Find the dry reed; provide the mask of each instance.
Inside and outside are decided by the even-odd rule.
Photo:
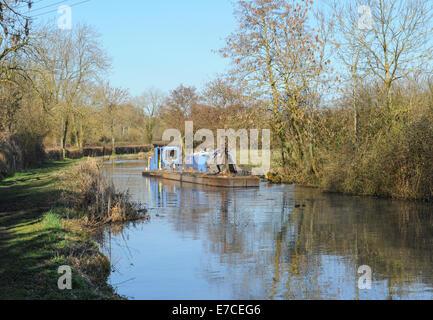
[[[130,196],[128,192],[117,192],[113,184],[108,182],[102,172],[102,164],[94,159],[88,159],[82,162],[65,175],[63,180],[61,202],[68,207],[85,214],[85,222],[90,225],[101,224],[114,223],[144,219],[143,213],[147,210],[138,210],[137,205],[130,201]]]

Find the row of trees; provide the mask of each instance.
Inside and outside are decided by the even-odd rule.
[[[432,109],[431,77],[433,56],[433,2],[425,0],[408,0],[326,1],[315,7],[312,1],[300,0],[253,0],[237,2],[238,30],[231,35],[221,53],[234,62],[233,76],[244,83],[261,102],[262,112],[274,134],[274,143],[280,144],[282,173],[279,180],[321,185],[331,190],[344,192],[424,199],[431,199],[433,195]]]
[[[240,99],[240,90],[222,78],[208,83],[202,93],[193,88],[181,85],[176,89],[166,94],[157,89],[148,89],[140,97],[132,97],[127,90],[114,87],[104,80],[107,76],[110,69],[110,60],[103,48],[98,34],[93,28],[85,24],[77,25],[70,31],[57,29],[54,25],[34,26],[30,31],[28,22],[24,22],[25,27],[21,31],[21,37],[12,37],[3,41],[4,51],[1,62],[3,80],[0,85],[1,112],[0,116],[1,136],[0,156],[2,174],[33,165],[44,160],[44,148],[59,148],[65,158],[67,148],[81,148],[91,145],[111,145],[113,150],[116,143],[145,144],[161,137],[164,128],[184,128],[184,120],[194,120],[198,126],[217,128],[222,123],[227,121],[229,113],[244,112],[247,107],[246,100]],[[16,21],[7,20],[13,27],[19,24],[18,20],[29,21],[17,11],[22,5],[22,1],[16,4]],[[4,32],[8,32],[5,25]]]
[[[64,151],[68,145],[80,148],[86,145],[122,142],[149,143],[160,138],[165,128],[185,129],[185,121],[192,120],[196,129],[241,128],[271,128],[274,166],[280,167],[278,181],[297,182],[324,186],[328,189],[352,193],[430,199],[433,194],[433,127],[433,87],[431,79],[433,55],[433,2],[426,0],[379,0],[323,1],[319,4],[304,0],[257,0],[239,1],[235,4],[238,26],[219,53],[232,61],[232,71],[204,85],[200,92],[193,87],[180,86],[167,94],[155,89],[147,90],[141,97],[131,97],[126,90],[113,87],[104,80],[110,67],[110,60],[102,49],[97,33],[88,25],[77,25],[70,31],[59,30],[50,26],[30,28],[28,20],[20,13],[19,8],[32,2],[23,0],[12,2],[0,0],[1,47],[0,62],[0,97],[2,104],[0,122],[3,145],[20,143],[29,154],[35,154],[35,146],[58,146]]]
[[[160,117],[164,126],[183,130],[185,120],[193,120],[196,128],[271,128],[273,136],[274,167],[279,168],[276,181],[319,185],[329,190],[350,193],[420,199],[431,199],[433,195],[433,89],[431,78],[433,55],[433,3],[426,0],[327,1],[315,6],[311,0],[252,0],[237,2],[235,13],[239,28],[227,38],[226,46],[220,50],[221,55],[231,60],[233,68],[230,73],[210,83],[200,96],[190,88],[181,87],[173,91],[161,109]]]
[[[61,30],[53,25],[33,25],[32,19],[25,14],[27,8],[31,8],[32,0],[18,0],[14,1],[2,0],[0,4],[0,139],[0,175],[4,175],[19,169],[31,166],[44,160],[45,147],[55,147],[61,149],[65,156],[68,145],[81,148],[86,144],[114,143],[115,139],[139,141],[143,134],[141,130],[146,117],[144,111],[129,103],[130,99],[126,90],[113,87],[104,81],[110,68],[110,59],[102,48],[99,35],[93,28],[85,24],[77,25],[71,30]]]

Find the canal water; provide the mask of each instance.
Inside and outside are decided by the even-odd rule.
[[[179,299],[183,300],[202,299],[433,299],[433,207],[427,204],[325,194],[313,189],[287,185],[270,185],[263,182],[260,188],[229,190],[205,187],[141,177],[145,164],[138,161],[122,161],[105,167],[106,174],[120,190],[129,190],[133,200],[145,204],[149,210],[151,221],[106,227],[97,237],[105,254],[110,256],[113,266],[110,282],[120,294],[131,299]],[[371,290],[369,286],[369,270],[371,270]]]

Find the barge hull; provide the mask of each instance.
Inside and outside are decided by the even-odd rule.
[[[219,176],[212,176],[204,174],[188,173],[166,172],[156,172],[147,171],[143,172],[143,176],[150,177],[158,178],[175,181],[178,181],[182,183],[189,183],[210,186],[214,187],[231,188],[252,188],[259,187],[260,183],[260,179],[258,177],[248,176],[233,177]]]

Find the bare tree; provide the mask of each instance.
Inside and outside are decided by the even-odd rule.
[[[282,0],[255,0],[251,1],[238,1],[236,11],[239,26],[238,31],[228,38],[226,47],[221,50],[223,56],[231,58],[235,64],[235,72],[238,77],[256,89],[255,95],[261,96],[271,116],[269,124],[281,144],[282,155],[284,163],[287,155],[294,164],[300,166],[308,152],[305,148],[307,138],[309,115],[306,111],[307,95],[312,83],[324,66],[320,64],[320,59],[317,55],[321,52],[319,47],[323,45],[318,37],[318,33],[308,28],[309,15],[312,9],[310,1]]]
[[[190,115],[191,109],[194,104],[198,102],[199,98],[195,87],[186,87],[181,84],[179,87],[171,91],[170,95],[167,100],[167,106],[174,110],[182,112],[187,118]]]
[[[96,90],[94,97],[95,100],[94,105],[99,108],[102,113],[103,117],[103,121],[108,125],[110,133],[111,139],[112,149],[112,153],[114,156],[116,152],[115,147],[115,127],[121,117],[120,112],[120,106],[127,101],[129,96],[128,91],[120,88],[116,88],[111,86],[109,82],[102,82]]]
[[[238,106],[243,105],[244,101],[244,95],[241,89],[233,82],[226,78],[218,77],[211,81],[206,84],[202,94],[205,103],[212,107],[217,108],[228,109],[234,106]]]
[[[24,14],[25,8],[31,8],[32,4],[32,0],[15,0],[17,1],[0,0],[0,81],[10,81],[10,73],[20,68],[20,66],[14,63],[10,58],[10,56],[20,51],[27,45],[30,29],[30,18]]]
[[[138,109],[143,110],[145,117],[144,132],[148,143],[152,144],[154,132],[157,123],[157,119],[159,115],[161,107],[166,99],[165,94],[158,89],[150,88],[145,91],[141,96],[134,99],[133,103]]]
[[[259,124],[263,127],[266,126],[264,119],[262,106],[259,100],[255,99],[254,94],[249,94],[248,89],[243,86],[241,82],[229,77],[223,77],[219,76],[205,84],[201,95],[202,95],[204,105],[200,109],[199,115],[194,115],[194,122],[206,124],[202,127],[216,130],[227,126],[234,129],[254,127]]]
[[[171,91],[162,108],[161,109],[161,117],[165,125],[171,128],[179,129],[184,137],[185,131],[185,121],[189,119],[191,115],[192,108],[200,101],[200,97],[196,91],[197,91],[195,87],[187,87],[180,85],[179,87]]]
[[[424,72],[431,72],[433,53],[433,2],[428,0],[355,0],[353,1],[342,1],[335,4],[337,20],[337,24],[343,37],[343,49],[345,49],[346,65],[350,66],[354,90],[356,90],[357,82],[363,72],[371,75],[381,83],[381,92],[391,113],[397,116],[398,111],[393,110],[392,91],[393,84],[397,81]],[[371,15],[372,26],[363,26],[359,23],[363,17],[359,15],[360,8],[366,8],[364,14]],[[353,98],[356,99],[356,91]]]
[[[41,101],[47,113],[58,120],[60,129],[60,143],[65,156],[66,143],[71,124],[75,113],[91,83],[96,81],[99,75],[109,67],[109,61],[98,40],[99,35],[90,27],[86,25],[77,25],[70,31],[64,31],[51,26],[46,26],[31,39],[31,48],[27,51],[31,62],[29,77],[32,81],[34,90]]]

